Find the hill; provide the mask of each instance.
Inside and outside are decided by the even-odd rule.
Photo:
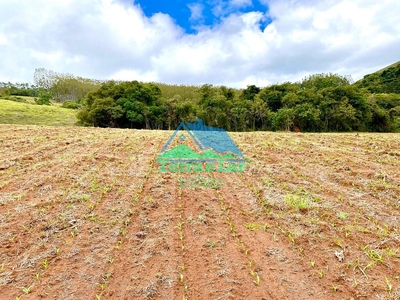
[[[393,93],[400,94],[400,61],[397,62],[375,72],[371,74],[365,75],[364,78],[355,83],[359,88],[363,88],[367,89],[370,93]]]
[[[400,65],[400,61],[399,61],[395,63],[394,63],[379,70],[373,73],[381,74],[384,71],[390,68],[394,68]]]
[[[62,108],[57,105],[50,106],[33,104],[31,97],[18,97],[24,102],[19,102],[2,99],[0,99],[0,124],[10,124],[33,125],[69,126],[73,126],[77,122],[76,111],[70,109]]]

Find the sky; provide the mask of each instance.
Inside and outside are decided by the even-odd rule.
[[[34,0],[0,0],[0,82],[33,82],[34,69],[43,68],[60,73],[67,73],[86,78],[124,80],[191,85],[209,84],[240,88],[253,84],[262,87],[288,81],[295,82],[313,74],[331,72],[357,80],[370,73],[400,60],[400,1],[395,0],[177,0]]]

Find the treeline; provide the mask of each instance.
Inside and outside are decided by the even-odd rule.
[[[0,83],[0,95],[6,94],[39,97],[36,103],[49,104],[50,100],[63,102],[65,107],[81,108],[78,114],[79,124],[86,126],[158,129],[175,129],[181,121],[193,121],[200,117],[207,125],[223,128],[230,131],[280,130],[292,130],[308,132],[356,131],[389,132],[400,131],[400,64],[380,72],[365,76],[363,80],[353,84],[349,78],[334,74],[314,74],[296,83],[287,82],[262,88],[250,84],[245,90],[207,84],[201,86],[167,85],[169,84],[94,80],[58,73],[44,69],[35,69],[34,85]]]
[[[21,96],[36,97],[38,92],[38,87],[35,85],[31,85],[27,83],[22,83],[0,82],[0,95],[5,97],[13,95],[14,96]]]
[[[89,93],[85,99],[85,107],[77,116],[83,125],[91,126],[158,129],[173,129],[182,121],[194,121],[196,117],[203,119],[205,124],[233,131],[278,130],[298,130],[308,132],[328,132],[359,131],[392,132],[400,129],[400,94],[374,95],[350,83],[348,78],[333,74],[317,74],[308,77],[300,82],[277,84],[262,88],[252,85],[243,90],[234,89],[223,86],[218,87],[207,84],[199,87],[173,86],[163,84],[132,82],[106,82],[97,90]]]
[[[101,86],[105,81],[90,79],[79,77],[66,73],[59,73],[49,70],[43,68],[35,69],[34,78],[34,83],[39,89],[43,89],[47,91],[51,91],[52,98],[57,101],[62,102],[69,100],[76,101],[81,100],[90,92],[95,90]]]

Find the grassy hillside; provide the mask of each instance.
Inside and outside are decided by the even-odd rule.
[[[400,61],[399,61],[395,63],[394,63],[379,70],[373,73],[374,74],[380,74],[384,71],[390,68],[394,68],[395,67],[400,66]]]
[[[76,111],[74,110],[62,108],[58,106],[44,106],[27,103],[23,103],[2,99],[0,99],[0,124],[11,124],[34,125],[66,126],[72,126],[77,122],[76,115]],[[30,103],[32,99],[23,99]],[[26,98],[30,97],[22,97]]]

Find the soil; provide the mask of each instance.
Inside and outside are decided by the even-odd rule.
[[[0,299],[400,299],[400,135],[367,133],[323,134],[258,132],[229,134],[245,156],[247,163],[243,173],[215,173],[204,174],[160,172],[156,157],[173,132],[90,128],[0,125]],[[198,176],[203,176],[225,184],[216,188],[201,186],[193,188],[180,187],[179,180],[193,181]]]

